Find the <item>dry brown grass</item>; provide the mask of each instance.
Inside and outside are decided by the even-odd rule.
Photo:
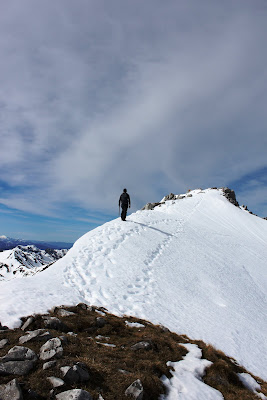
[[[206,371],[205,377],[202,379],[205,383],[221,392],[225,400],[256,400],[260,398],[257,395],[245,388],[241,382],[237,374],[239,373],[248,372],[242,366],[238,365],[234,359],[226,356],[222,351],[216,349],[212,346],[207,344],[202,341],[194,341],[202,350],[202,357],[209,360],[213,363]],[[251,374],[254,378],[261,386],[261,392],[266,395],[266,383],[256,377]]]
[[[96,318],[100,316],[99,309],[86,310],[79,304],[75,307],[64,307],[64,309],[75,312],[75,316],[59,317],[67,326],[67,331],[73,331],[77,336],[64,335],[68,338],[67,344],[63,344],[64,352],[63,357],[57,361],[57,365],[53,368],[43,371],[42,366],[44,362],[38,361],[36,368],[24,377],[16,377],[22,385],[24,400],[30,400],[29,389],[33,390],[41,395],[40,399],[54,399],[56,393],[75,388],[81,388],[88,391],[92,395],[93,399],[97,400],[100,392],[105,400],[126,400],[130,398],[123,395],[127,387],[137,379],[141,379],[144,389],[144,395],[143,400],[156,400],[165,390],[160,378],[164,375],[171,377],[166,361],[180,361],[188,351],[180,344],[187,343],[189,339],[184,335],[178,335],[146,321],[131,317],[118,317],[105,312],[106,325],[101,328],[96,328]],[[219,351],[201,341],[189,341],[196,344],[203,350],[203,357],[213,362],[212,366],[208,369],[203,381],[221,392],[226,400],[246,400],[259,399],[255,395],[243,387],[236,374],[245,371],[242,367],[237,366],[235,362]],[[46,378],[50,376],[61,377],[60,367],[68,365],[73,366],[77,361],[86,364],[90,375],[90,380],[84,384],[66,385],[62,388],[55,390],[53,395],[50,395],[51,385]],[[0,338],[5,337],[9,338],[10,344],[0,351],[0,356],[5,355],[9,349],[18,344],[18,338],[25,333],[18,328],[1,334]],[[131,346],[143,340],[150,342],[152,346],[150,350],[144,350],[132,351]],[[27,329],[32,330],[45,327],[41,316],[35,316],[35,322]],[[24,345],[30,348],[38,354],[42,343],[29,342]],[[125,325],[125,321],[143,323],[144,328],[129,327]],[[13,377],[0,377],[0,384],[9,382]],[[54,338],[63,334],[55,330],[48,329]],[[102,344],[107,343],[115,345],[117,347],[108,347]],[[57,309],[49,315],[57,317]],[[266,384],[262,383],[262,391],[266,390]],[[102,339],[97,336],[102,335]]]

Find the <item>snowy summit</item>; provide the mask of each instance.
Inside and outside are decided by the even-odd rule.
[[[0,283],[0,322],[11,327],[18,326],[20,317],[35,313],[42,313],[53,306],[63,304],[76,304],[80,302],[106,307],[110,313],[132,315],[164,325],[173,331],[210,343],[232,357],[257,376],[267,379],[267,323],[266,312],[267,278],[266,274],[267,256],[267,221],[250,214],[245,210],[232,204],[226,197],[222,189],[199,189],[155,204],[154,209],[139,211],[128,216],[125,223],[119,218],[89,232],[78,240],[65,256],[41,273],[34,276]]]

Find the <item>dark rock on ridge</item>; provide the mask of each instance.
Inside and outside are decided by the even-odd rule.
[[[222,188],[224,195],[229,201],[229,202],[238,207],[239,207],[239,203],[237,202],[236,197],[234,190],[230,189],[226,187],[225,187],[223,188]]]

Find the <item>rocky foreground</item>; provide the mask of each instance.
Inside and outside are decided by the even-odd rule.
[[[161,377],[172,377],[171,367],[166,366],[168,361],[178,361],[183,359],[187,352],[183,344],[193,343],[201,349],[203,358],[212,362],[206,370],[202,381],[221,392],[225,400],[241,399],[246,400],[264,398],[267,393],[267,384],[258,378],[250,374],[257,382],[259,392],[247,389],[239,377],[247,371],[226,355],[201,341],[194,341],[183,335],[178,335],[161,326],[156,326],[147,321],[131,317],[118,317],[108,313],[105,309],[80,304],[74,307],[55,307],[49,314],[32,316],[22,319],[22,327],[12,330],[0,325],[0,400],[42,400],[46,399],[69,400],[110,400],[131,399],[142,400],[157,399],[167,391]]]

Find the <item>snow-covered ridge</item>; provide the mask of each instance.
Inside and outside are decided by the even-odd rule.
[[[267,351],[267,273],[267,222],[230,203],[221,190],[212,189],[202,190],[191,190],[183,199],[168,200],[151,210],[138,211],[128,216],[125,223],[118,218],[99,227],[81,237],[63,258],[41,273],[26,279],[18,279],[7,282],[0,282],[0,319],[2,323],[11,327],[18,323],[21,316],[44,312],[55,305],[85,303],[102,307],[117,315],[133,315],[167,327],[171,330],[212,344],[234,358],[254,374],[266,379]]]
[[[28,246],[18,246],[11,250],[6,250],[0,253],[0,280],[8,280],[20,277],[30,276],[42,271],[49,266],[59,259],[67,254],[67,250],[57,250],[51,249],[41,250],[32,244]]]

